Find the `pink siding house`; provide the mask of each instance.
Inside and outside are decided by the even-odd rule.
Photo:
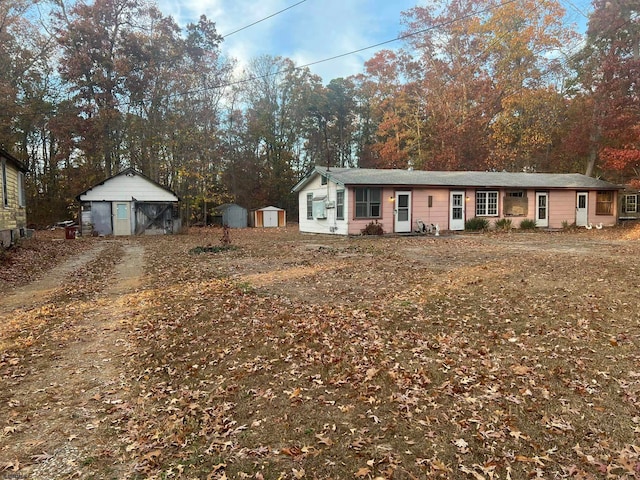
[[[299,229],[304,232],[348,235],[361,233],[362,229],[371,222],[379,222],[386,233],[406,233],[416,231],[419,223],[438,225],[439,230],[464,231],[466,221],[475,217],[485,217],[492,224],[501,219],[510,219],[516,228],[523,219],[534,220],[538,228],[561,228],[564,224],[613,226],[618,220],[618,185],[579,174],[520,173],[504,172],[444,172],[379,169],[352,169],[317,167],[292,188],[299,198]]]

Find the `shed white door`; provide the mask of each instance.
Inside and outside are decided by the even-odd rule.
[[[576,226],[586,226],[588,222],[588,192],[578,192],[576,200]]]
[[[548,194],[545,192],[536,192],[536,214],[535,221],[537,227],[548,227],[549,223],[548,218]]]
[[[407,191],[395,191],[395,216],[394,231],[400,233],[411,232],[412,228],[411,221],[411,192]]]
[[[465,224],[465,220],[464,219],[465,215],[464,208],[465,204],[464,203],[465,193],[461,191],[452,191],[450,194],[450,213],[449,230],[464,230]]]
[[[131,235],[130,203],[131,202],[113,202],[112,206],[113,230],[114,236],[122,236]]]
[[[263,226],[266,227],[278,227],[278,211],[270,211],[266,210],[268,211],[263,211]]]

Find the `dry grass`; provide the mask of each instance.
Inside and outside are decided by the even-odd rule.
[[[428,237],[342,238],[302,235],[293,230],[232,230],[232,250],[214,253],[189,254],[194,247],[219,244],[220,229],[200,229],[186,235],[138,239],[146,248],[145,283],[131,301],[136,304],[129,322],[129,364],[124,399],[109,427],[118,459],[129,464],[131,477],[146,478],[565,478],[636,478],[640,476],[638,395],[640,391],[640,247],[637,227],[604,231]]]
[[[138,376],[138,404],[124,437],[142,475],[183,472],[184,476],[244,478],[402,478],[446,477],[469,478],[634,477],[638,475],[638,374],[639,308],[637,295],[623,295],[640,287],[637,242],[616,239],[629,237],[630,231],[591,232],[434,238],[332,238],[300,235],[294,232],[236,231],[233,253],[187,256],[188,247],[215,242],[216,231],[179,238],[187,244],[176,250],[175,238],[161,239],[151,261],[157,295],[141,315],[135,364],[144,365]]]

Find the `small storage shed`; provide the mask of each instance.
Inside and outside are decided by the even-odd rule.
[[[76,198],[81,204],[80,231],[82,235],[107,235],[122,236],[144,234],[160,234],[177,233],[181,228],[178,204],[180,200],[172,191],[133,169],[129,168],[80,193]]]
[[[248,225],[248,210],[237,204],[230,203],[221,205],[215,208],[215,216],[221,219],[217,222],[232,228],[246,228]]]
[[[286,227],[286,210],[273,206],[268,206],[266,207],[254,210],[253,215],[253,226],[266,228],[281,227]]]

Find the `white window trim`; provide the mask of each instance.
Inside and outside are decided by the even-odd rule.
[[[637,213],[638,211],[638,195],[634,194],[627,194],[625,195],[624,204],[624,212],[622,213]],[[629,199],[633,198],[631,199],[633,199],[632,206],[633,204],[633,210],[629,210]]]
[[[8,184],[6,160],[2,159],[0,166],[0,185],[2,197],[2,204],[3,208],[9,208]]]
[[[306,219],[309,220],[313,220],[313,193],[307,193],[306,198]]]
[[[476,203],[475,208],[476,216],[481,217],[497,217],[499,214],[499,192],[496,190],[480,190],[476,192]],[[489,213],[489,200],[490,196],[495,196],[495,213]],[[479,194],[484,194],[485,197],[484,202],[479,202],[478,199]],[[482,209],[484,213],[479,213],[479,207],[483,207]]]
[[[378,218],[382,218],[382,195],[383,189],[380,187],[356,187],[354,190],[355,203],[355,207],[354,218],[359,219]],[[366,205],[367,215],[363,216],[358,216],[358,205]],[[366,192],[366,200],[358,202],[357,197],[358,190]],[[379,192],[379,200],[377,201],[372,200],[372,191],[375,191]],[[372,215],[372,206],[377,206],[379,213],[378,215]]]
[[[25,183],[25,176],[23,172],[18,172],[18,206],[22,208],[26,207],[26,195],[24,181]]]
[[[337,190],[336,195],[336,220],[344,220],[345,218],[345,200],[346,196],[345,194],[345,190],[341,189],[342,190]],[[338,198],[339,194],[342,194],[342,203],[338,203]],[[338,216],[338,212],[341,207],[342,213],[343,214],[339,215]]]

